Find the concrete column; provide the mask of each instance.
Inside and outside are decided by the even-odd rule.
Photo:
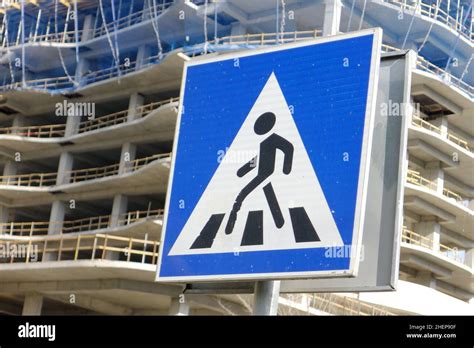
[[[5,164],[2,176],[12,176],[17,174],[18,170],[18,162],[17,162],[13,160],[8,160]],[[3,178],[2,182],[5,183],[7,183],[12,179],[8,178]]]
[[[61,233],[63,225],[65,215],[66,211],[66,202],[60,201],[55,201],[52,203],[49,222],[48,233],[48,235],[56,235]]]
[[[437,161],[432,161],[434,162],[429,162],[425,165],[425,169],[423,170],[422,175],[423,176],[427,179],[433,182],[436,187],[434,187],[430,188],[434,190],[439,194],[443,195],[444,181],[444,172],[441,167],[441,162]]]
[[[137,53],[136,62],[136,68],[137,70],[141,68],[146,62],[145,60],[149,57],[150,57],[150,47],[146,45],[142,45],[144,46],[140,46]]]
[[[57,174],[56,185],[60,185],[69,183],[70,179],[71,171],[73,167],[73,157],[71,153],[69,152],[63,152],[60,157]]]
[[[83,86],[87,83],[86,76],[89,71],[89,67],[90,67],[89,61],[85,58],[80,58],[75,73],[75,79],[80,84],[78,85]]]
[[[41,312],[43,304],[43,296],[39,294],[33,293],[29,293],[31,294],[26,294],[23,306],[22,314],[23,316],[32,315],[36,316],[41,315]]]
[[[26,121],[24,116],[20,114],[18,114],[13,117],[12,127],[24,127],[26,123],[25,121]],[[14,133],[16,133],[15,131]]]
[[[71,135],[77,134],[81,120],[81,117],[74,114],[68,114],[66,123],[65,136],[66,137],[73,136]]]
[[[464,261],[465,265],[470,266],[468,267],[474,268],[474,248],[472,248],[465,251],[465,257]]]
[[[82,37],[81,38],[81,42],[84,42],[91,39],[93,35],[95,16],[90,14],[85,16],[84,20]]]
[[[436,279],[432,276],[431,272],[425,271],[418,271],[416,276],[414,280],[415,280],[416,283],[432,288],[436,288]]]
[[[111,216],[110,227],[114,227],[119,226],[119,222],[120,216],[126,213],[127,212],[128,202],[128,197],[124,195],[120,194],[114,196]]]
[[[122,146],[120,162],[119,167],[119,174],[121,174],[126,173],[130,162],[134,160],[135,160],[136,154],[136,145],[131,143],[124,143]]]
[[[179,296],[178,298],[172,298],[170,304],[169,315],[184,316],[189,315],[189,311],[190,311],[189,305],[183,296],[180,300]]]
[[[430,122],[432,123],[432,124],[440,128],[441,132],[441,135],[445,138],[447,138],[448,132],[448,121],[447,117],[440,117]]]
[[[423,221],[415,224],[414,232],[424,237],[428,238],[431,242],[431,246],[434,251],[440,251],[440,235],[441,227],[439,223],[435,220],[430,220],[428,221]],[[426,240],[421,241],[424,245],[429,242]]]
[[[323,3],[325,3],[324,17],[323,30],[323,36],[328,36],[337,34],[339,30],[342,10],[342,2],[339,0],[327,0]]]
[[[7,225],[6,225],[9,221],[8,222],[9,216],[9,208],[5,206],[1,205],[0,206],[0,234],[9,234],[9,229]]]
[[[138,118],[139,114],[137,112],[137,108],[143,105],[144,103],[144,97],[140,94],[136,93],[132,93],[129,100],[128,114],[127,121],[132,121]]]
[[[114,196],[112,209],[111,218],[109,225],[111,228],[119,226],[119,220],[121,215],[127,212],[128,202],[128,197],[120,194]],[[121,252],[115,251],[106,251],[106,260],[119,260],[120,258]]]

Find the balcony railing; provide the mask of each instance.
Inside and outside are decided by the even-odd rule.
[[[441,243],[438,244],[439,250],[436,246],[432,239],[421,235],[410,230],[404,227],[402,233],[402,242],[423,247],[429,249],[429,250],[438,252],[460,263],[464,263],[463,253],[458,249],[454,247],[451,247]]]
[[[57,173],[35,173],[31,174],[11,175],[4,176],[0,176],[0,185],[22,186],[31,187],[37,187],[50,186],[55,185],[57,178]]]
[[[107,25],[102,24],[102,26],[94,30],[92,37],[95,38],[101,36],[106,35],[107,32],[113,32],[116,28],[116,30],[120,30],[128,27],[132,25],[146,21],[152,19],[157,20],[154,17],[159,15],[165,10],[173,4],[170,2],[162,3],[157,3],[155,7],[152,5],[142,10],[120,18],[115,21],[107,23]]]
[[[384,0],[389,3],[399,5],[402,10],[409,9],[413,12],[418,8],[421,14],[430,18],[438,21],[446,25],[460,34],[469,40],[474,41],[474,36],[472,26],[472,19],[466,21],[468,25],[463,25],[462,19],[470,15],[463,12],[465,11],[463,7],[457,8],[456,17],[453,17],[440,7],[433,3],[431,3],[425,0],[412,1],[402,0]]]
[[[434,182],[422,177],[420,173],[416,171],[409,169],[407,173],[407,182],[415,185],[427,188],[433,191],[437,191],[437,184]],[[447,197],[453,199],[457,202],[463,201],[463,198],[459,194],[452,191],[444,187],[442,194]]]
[[[86,121],[81,123],[79,127],[79,133],[83,133],[127,122],[128,118],[129,112],[128,110],[122,110],[122,111],[99,117],[95,119]],[[162,101],[150,103],[136,108],[136,117],[139,118],[145,117],[147,115],[152,111],[157,109],[162,106],[168,104],[175,102],[179,100],[179,98],[170,98]]]
[[[7,250],[16,250],[10,255],[0,256],[0,263],[20,263],[43,262],[75,261],[84,260],[106,260],[108,255],[112,253],[120,255],[118,261],[130,262],[155,265],[157,261],[159,245],[159,241],[123,237],[105,234],[83,235],[70,236],[64,234],[56,236],[32,237],[25,240],[14,240],[0,237],[0,245],[7,246]]]
[[[293,42],[317,37],[321,35],[321,30],[312,30],[310,31],[300,31],[280,33],[267,33],[230,36],[215,39],[208,42],[209,51],[220,45],[266,45],[280,43]],[[135,72],[145,67],[160,61],[168,52],[161,57],[157,55],[144,60],[143,64],[138,65],[135,61],[88,73],[84,77],[85,85],[90,84]],[[417,68],[440,77],[448,85],[452,84],[467,94],[472,98],[474,97],[474,87],[418,55],[417,64]],[[68,76],[43,79],[29,80],[24,83],[26,88],[47,90],[56,89],[69,89],[73,87],[77,87],[79,83],[71,80]],[[0,89],[6,91],[12,89],[19,89],[23,87],[22,82],[16,82],[3,85]],[[384,44],[381,49],[386,52],[398,51],[400,49]],[[204,53],[199,49],[190,49],[187,53],[190,57]]]
[[[243,45],[265,45],[269,44],[282,43],[293,42],[315,38],[322,36],[322,30],[316,30],[302,31],[287,32],[277,33],[269,33],[249,34],[229,36],[218,38],[209,42],[209,44],[228,44]]]
[[[29,126],[23,127],[8,127],[0,128],[0,135],[12,135],[35,138],[48,138],[65,137],[66,124],[57,124],[55,125]],[[100,129],[119,124],[126,123],[128,120],[129,110],[123,110],[118,112],[117,112],[92,119],[80,123],[78,132],[79,134]],[[136,118],[142,118],[148,115],[151,111],[155,110],[164,105],[179,101],[179,98],[171,98],[163,101],[150,103],[136,108]]]
[[[25,137],[40,138],[45,138],[64,137],[65,133],[66,124],[56,124],[54,125],[31,126],[19,127],[8,127],[0,128],[0,135],[13,135]]]
[[[119,163],[101,167],[73,170],[68,172],[70,179],[69,183],[75,183],[89,180],[98,179],[115,175],[134,172],[152,162],[156,160],[166,158],[170,156],[170,152],[163,154],[158,154],[126,162],[122,172],[121,172]],[[34,174],[28,174],[5,176],[0,176],[0,184],[3,185],[22,186],[31,187],[40,187],[56,185],[57,173],[36,173]]]
[[[103,229],[111,227],[112,215],[105,215],[73,220],[67,220],[63,222],[50,222],[46,221],[24,222],[18,222],[0,223],[0,234],[4,234],[12,236],[30,237],[40,235],[47,235],[49,229],[54,229],[56,233],[61,234],[84,232],[86,232]],[[146,220],[150,218],[156,218],[163,215],[163,209],[155,209],[157,210],[132,211],[122,214],[118,218],[118,226],[127,226],[137,222]]]
[[[474,97],[474,87],[465,82],[460,79],[449,73],[445,70],[435,65],[424,58],[418,54],[416,63],[418,69],[431,73],[439,77],[447,84],[452,84],[461,90],[466,93],[472,98]],[[395,52],[400,51],[400,49],[386,44],[382,44],[382,52]]]
[[[415,114],[412,117],[412,125],[421,128],[428,130],[435,133],[439,135],[443,134],[440,128],[424,120]],[[471,152],[474,150],[470,148],[469,143],[458,135],[453,133],[448,130],[446,135],[446,139],[454,143]]]
[[[26,43],[46,42],[51,43],[76,43],[76,40],[80,42],[82,38],[83,34],[89,34],[88,38],[93,39],[109,34],[115,30],[120,30],[145,21],[152,19],[159,15],[170,6],[173,4],[169,2],[166,3],[157,3],[156,7],[150,6],[142,10],[117,19],[117,20],[109,22],[105,25],[104,23],[98,28],[87,30],[77,30],[77,40],[76,37],[76,31],[66,31],[55,33],[48,32],[44,34],[34,35],[33,33],[24,39]],[[8,3],[4,3],[0,4],[0,8],[11,7],[20,9],[20,1],[11,1]],[[21,45],[20,35],[16,35],[16,40],[9,40],[8,46]],[[6,37],[3,38],[1,47],[6,47]]]

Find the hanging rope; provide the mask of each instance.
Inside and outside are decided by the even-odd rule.
[[[7,55],[9,66],[11,80],[11,84],[14,84],[15,82],[15,76],[14,71],[11,60],[11,52],[9,46],[9,33],[8,26],[7,11],[5,11],[4,17],[5,33],[6,37],[5,41],[6,45]]]
[[[110,34],[107,27],[107,23],[104,12],[102,0],[99,0],[99,5],[101,16],[105,30],[108,43],[111,50],[111,52],[117,68],[119,71],[119,62],[117,58],[115,50],[111,39]]]
[[[442,1],[438,0],[437,1],[434,17],[434,20],[432,20],[428,31],[422,43],[418,49],[417,52],[418,53],[423,49],[431,32],[438,15],[439,8]]]
[[[363,20],[365,15],[366,7],[367,0],[364,0],[363,10],[362,11],[360,23],[358,29],[359,30],[361,30],[363,24]]]
[[[60,59],[61,65],[69,81],[75,86],[79,85],[78,84],[71,76],[68,71],[60,48],[58,44],[57,48]],[[58,39],[58,0],[56,0],[55,3],[55,37],[57,41]],[[70,13],[70,8],[68,7],[67,15],[66,17],[68,20]],[[67,25],[67,24],[68,23],[64,24]]]
[[[456,38],[455,45],[454,43],[453,49],[450,55],[445,68],[444,70],[448,71],[448,67],[449,67],[454,54],[457,48],[458,43],[461,35],[461,31],[459,31]],[[472,9],[473,4],[471,1],[471,3],[462,22],[462,28],[465,26],[466,22],[467,19]]]
[[[114,1],[116,0],[111,0],[111,1],[112,21],[114,30],[114,35],[115,53],[117,70],[119,81],[120,82],[121,71],[120,68],[120,55],[118,43],[117,30],[117,26],[115,10]]]
[[[416,15],[416,13],[421,3],[421,1],[418,1],[415,7],[414,12],[412,16],[412,18],[410,22],[409,27],[406,34],[403,42],[402,47],[401,49],[403,50],[406,44],[407,40],[415,19]]]
[[[161,60],[163,57],[163,50],[162,46],[159,32],[158,15],[157,5],[155,1],[156,0],[153,0],[153,15],[152,24],[155,34],[157,42],[158,54],[158,60]],[[148,7],[150,7],[149,0],[148,3]],[[164,7],[164,2],[163,5]]]
[[[76,67],[79,66],[79,42],[78,23],[78,15],[77,0],[74,0],[74,20],[75,34],[74,32],[75,38],[75,43],[76,63]]]
[[[280,36],[284,43],[284,36],[286,21],[286,5],[285,0],[281,0],[281,11],[280,30]]]
[[[356,0],[353,0],[352,3],[350,15],[348,22],[347,28],[346,32],[349,32],[350,30],[351,23],[353,14],[354,12],[355,4]]]
[[[21,0],[21,34],[22,48],[21,53],[22,57],[21,58],[22,78],[22,88],[25,88],[26,84],[25,71],[25,20],[24,16],[25,12],[24,11],[24,0]]]
[[[472,53],[470,58],[466,65],[466,66],[461,75],[460,80],[464,80],[463,79],[465,75],[468,71],[468,69],[473,59],[474,55],[474,53]]]
[[[208,0],[205,0],[204,5],[204,38],[205,42],[204,47],[204,54],[207,54],[208,40],[207,21],[207,14],[208,4]]]

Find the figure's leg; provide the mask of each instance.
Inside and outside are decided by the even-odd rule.
[[[232,233],[237,217],[237,213],[240,209],[243,202],[248,195],[266,179],[266,177],[261,177],[257,176],[245,186],[237,196],[229,216],[229,218],[225,229],[225,233],[228,234]]]
[[[266,198],[276,226],[277,228],[281,228],[284,224],[284,218],[282,214],[281,210],[272,185],[273,184],[269,183],[263,187],[263,189]]]

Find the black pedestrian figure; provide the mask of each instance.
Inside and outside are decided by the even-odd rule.
[[[240,209],[243,202],[249,194],[253,191],[269,177],[275,172],[276,153],[277,149],[281,150],[284,154],[283,173],[287,175],[291,173],[293,159],[294,147],[290,142],[277,134],[273,133],[260,143],[259,154],[243,166],[237,172],[237,176],[242,177],[255,168],[255,164],[258,158],[258,167],[256,177],[249,182],[240,192],[236,198],[229,217],[225,230],[225,234],[231,234],[237,218],[237,214]],[[281,228],[285,222],[271,182],[262,187],[277,228]],[[271,112],[267,112],[259,116],[254,125],[254,132],[259,135],[263,135],[269,132],[275,124],[276,120],[275,114]]]

